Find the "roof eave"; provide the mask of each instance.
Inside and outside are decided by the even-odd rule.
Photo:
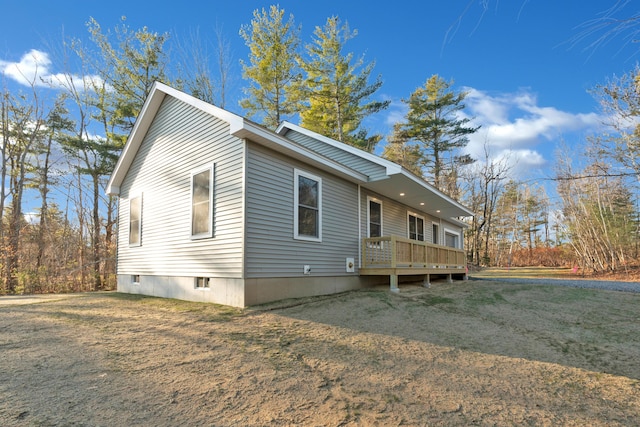
[[[386,175],[392,175],[401,172],[402,168],[401,166],[395,163],[368,152],[339,141],[333,139],[318,133],[286,121],[283,121],[278,127],[275,132],[281,135],[286,134],[287,130],[292,130],[303,134],[345,151],[386,168]]]
[[[263,127],[247,120],[243,121],[230,129],[230,133],[239,138],[248,139],[264,146],[272,148],[277,147],[278,151],[322,169],[327,170],[352,182],[364,183],[370,180],[368,176],[331,159],[320,155],[309,149]]]
[[[444,200],[444,204],[450,206],[450,211],[455,212],[456,216],[474,216],[474,213],[462,205],[423,180],[396,163],[359,149],[332,139],[330,138],[289,122],[284,121],[278,127],[275,132],[280,135],[284,135],[290,130],[306,135],[343,150],[379,165],[385,167],[386,176],[380,180],[386,180],[396,176],[402,176],[406,179],[418,184],[427,191],[434,194]],[[394,199],[399,201],[397,194]],[[375,182],[370,180],[371,183]]]
[[[452,198],[442,192],[422,179],[418,177],[412,173],[403,168],[401,173],[406,176],[410,179],[418,183],[430,191],[435,193],[439,196],[444,199],[449,203],[456,206],[463,212],[467,214],[458,216],[474,216],[475,214],[470,210]]]
[[[169,95],[203,111],[204,111],[229,123],[231,128],[241,127],[243,121],[242,117],[200,100],[185,93],[159,82],[155,82],[140,112],[107,185],[106,189],[106,193],[110,195],[118,195],[120,191],[120,187],[125,176],[130,167],[137,152],[166,95]]]

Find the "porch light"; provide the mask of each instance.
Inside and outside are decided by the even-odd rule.
[[[424,206],[426,204],[424,202],[420,202],[420,206]]]
[[[405,196],[405,193],[400,193],[400,196]]]

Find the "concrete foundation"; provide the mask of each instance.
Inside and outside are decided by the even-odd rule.
[[[134,276],[120,274],[118,278],[118,292],[211,303],[240,307],[251,306],[284,299],[305,297],[331,294],[374,286],[388,283],[388,277],[364,276],[355,275],[331,277],[302,277],[238,279],[234,278],[209,278],[209,288],[196,288],[195,277],[152,276]]]

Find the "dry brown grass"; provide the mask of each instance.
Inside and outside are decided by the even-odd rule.
[[[479,268],[471,272],[474,277],[487,279],[496,278],[540,278],[573,279],[604,280],[619,281],[636,282],[640,281],[640,267],[632,266],[626,268],[622,268],[615,272],[602,272],[598,273],[586,272],[580,269],[575,268],[555,267],[539,267],[501,267]]]
[[[640,295],[618,292],[473,281],[435,284],[429,289],[404,286],[399,296],[382,288],[327,297],[290,301],[240,311],[212,305],[119,294],[93,294],[34,305],[0,306],[0,424],[9,426],[112,425],[200,426],[337,425],[637,425],[640,421],[640,314]]]

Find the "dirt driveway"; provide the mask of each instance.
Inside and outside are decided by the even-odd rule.
[[[306,299],[250,310],[236,310],[211,305],[116,294],[87,294],[35,304],[0,306],[0,426],[322,426],[523,425],[628,426],[640,424],[640,319],[638,294],[578,289],[562,289],[489,282],[435,284],[430,290],[406,288],[399,296],[383,290],[359,291],[326,298]]]
[[[62,300],[75,297],[81,296],[84,294],[37,294],[35,295],[8,295],[0,297],[0,307],[3,306],[18,305],[35,304],[45,302],[59,301]]]

